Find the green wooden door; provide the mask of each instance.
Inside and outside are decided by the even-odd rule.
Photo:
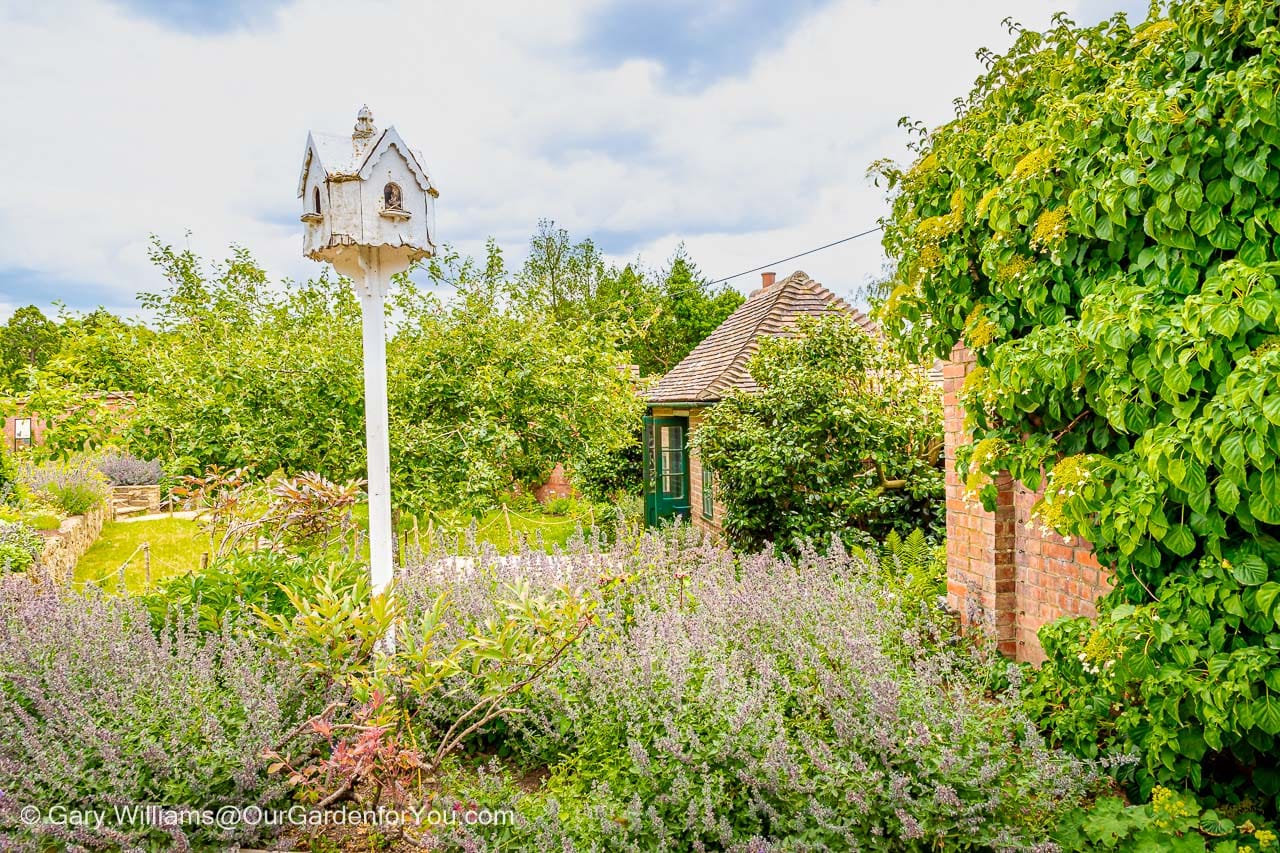
[[[644,420],[644,457],[646,520],[649,525],[655,526],[662,520],[676,517],[687,518],[690,510],[689,466],[687,441],[688,417],[661,417],[647,416]]]

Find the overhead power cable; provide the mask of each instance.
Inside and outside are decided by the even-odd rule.
[[[849,236],[806,251],[722,278],[709,281],[708,286],[726,282],[741,276],[766,270],[777,265],[791,261],[880,231],[883,227],[877,226]]]

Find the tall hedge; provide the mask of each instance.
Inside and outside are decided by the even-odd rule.
[[[945,356],[961,339],[976,351],[978,363],[962,392],[976,440],[960,456],[961,471],[974,495],[992,498],[991,475],[1005,469],[1034,487],[1047,471],[1046,494],[1037,509],[1039,523],[1091,541],[1117,581],[1101,626],[1051,627],[1044,636],[1051,659],[1044,675],[1063,695],[1044,699],[1050,726],[1081,749],[1142,750],[1138,782],[1176,781],[1225,797],[1280,793],[1276,751],[1280,722],[1280,355],[1280,7],[1269,0],[1184,0],[1131,27],[1123,16],[1083,29],[1060,17],[1047,33],[1021,31],[1006,55],[984,54],[989,70],[957,105],[956,120],[929,132],[915,127],[917,161],[908,169],[879,166],[894,195],[884,243],[899,265],[899,280],[886,305],[887,322],[916,349]]]

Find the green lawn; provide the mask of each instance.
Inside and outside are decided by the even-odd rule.
[[[105,523],[101,536],[77,564],[75,578],[76,583],[95,582],[105,590],[116,591],[120,566],[126,561],[125,586],[129,593],[144,591],[146,584],[144,554],[137,549],[144,541],[150,545],[152,582],[198,568],[201,553],[209,550],[208,538],[195,521],[175,517],[144,521]],[[561,516],[526,511],[505,513],[496,508],[477,522],[477,540],[489,543],[505,554],[514,550],[513,541],[523,536],[533,542],[540,533],[546,547],[563,546],[580,522],[584,528],[590,526],[590,516]],[[403,515],[397,533],[398,546],[403,543],[403,532],[413,530],[413,517]],[[367,506],[362,504],[354,509],[358,523],[367,529]],[[465,537],[465,522],[460,518],[452,527],[459,541]],[[429,525],[419,523],[420,536],[425,544]],[[368,545],[366,539],[363,544],[366,557]]]
[[[501,554],[514,551],[513,541],[523,536],[532,542],[540,532],[545,546],[549,551],[553,546],[564,546],[579,524],[585,529],[590,528],[592,516],[579,503],[576,515],[555,515],[535,510],[509,510],[505,515],[501,508],[491,510],[477,521],[477,542],[492,544]],[[455,517],[447,513],[439,513],[435,528],[450,530],[460,544],[464,539],[471,519],[459,514]],[[396,531],[398,548],[403,545],[406,531],[409,543],[413,542],[414,519],[409,513],[401,513]],[[367,532],[368,516],[368,504],[360,504],[352,510],[358,522]],[[425,518],[418,521],[419,536],[425,545],[431,526]],[[367,558],[367,539],[364,545]]]
[[[136,551],[144,541],[150,545],[152,581],[198,568],[201,553],[208,550],[208,539],[195,521],[175,517],[156,520],[106,523],[100,537],[78,562],[75,572],[75,582],[96,581],[104,590],[115,591],[118,581],[117,573],[124,560],[130,559],[125,574],[126,589],[130,592],[141,592],[145,586],[144,554]]]

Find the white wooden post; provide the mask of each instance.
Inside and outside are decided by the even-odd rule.
[[[364,369],[368,491],[369,499],[369,526],[372,592],[376,595],[385,590],[393,578],[393,551],[394,541],[391,520],[388,417],[384,301],[390,282],[381,265],[378,248],[362,248],[360,253],[363,363]]]
[[[302,203],[301,221],[305,224],[303,253],[309,258],[328,263],[353,282],[361,299],[366,428],[371,588],[374,595],[384,592],[393,580],[394,537],[391,517],[384,301],[389,289],[391,276],[409,269],[413,262],[434,256],[434,199],[438,194],[429,177],[420,153],[408,146],[393,127],[379,132],[367,107],[361,108],[350,136],[309,133],[297,193]],[[390,631],[383,641],[383,648],[394,651],[394,634]]]

